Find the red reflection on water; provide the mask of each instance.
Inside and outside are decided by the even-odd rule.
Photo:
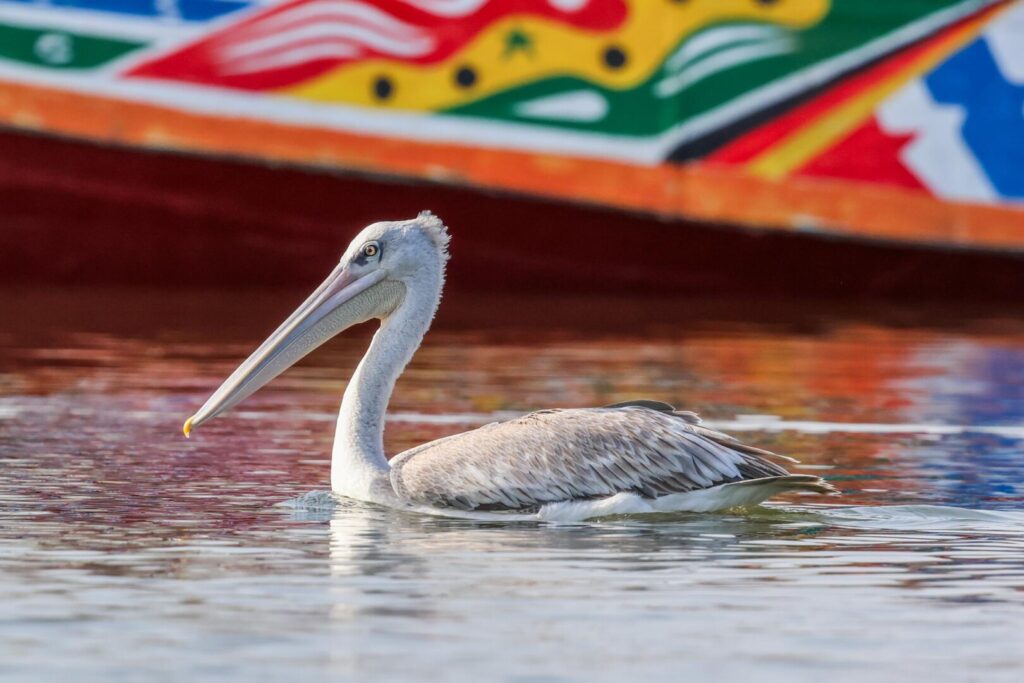
[[[180,437],[180,424],[302,297],[294,292],[19,291],[0,297],[0,316],[15,323],[0,338],[0,487],[7,504],[44,517],[50,514],[75,531],[74,543],[86,543],[112,526],[140,527],[140,535],[155,520],[185,536],[225,535],[266,521],[267,504],[326,487],[334,416],[344,383],[367,345],[369,326],[333,341],[228,415],[209,424],[189,442]],[[960,314],[943,319],[928,311],[803,309],[746,302],[706,304],[642,299],[476,299],[464,296],[445,301],[442,316],[397,387],[390,410],[404,414],[455,415],[594,405],[639,397],[664,400],[721,420],[752,413],[823,422],[1011,423],[1024,417],[1024,324],[989,312],[966,323]],[[846,491],[843,502],[869,504],[971,500],[1015,504],[1024,498],[1018,486],[1024,474],[1002,455],[1011,443],[933,439],[916,435],[783,432],[741,435],[753,443],[797,457]],[[392,453],[475,425],[438,425],[414,420],[389,423],[385,444]],[[948,484],[951,471],[967,483],[962,490]]]

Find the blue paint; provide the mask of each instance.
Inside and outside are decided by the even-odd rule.
[[[1009,82],[999,69],[986,40],[980,38],[945,62],[926,77],[925,82],[937,103],[958,105],[964,109],[966,115],[961,135],[997,191],[1003,198],[1024,199],[1024,173],[1020,172],[1024,164],[1024,86]]]
[[[223,16],[253,5],[252,0],[0,0],[0,6],[7,3],[53,8],[58,11],[62,8],[72,8],[92,10],[111,13],[194,22],[203,22]]]

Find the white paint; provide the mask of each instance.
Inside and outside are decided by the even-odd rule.
[[[1017,3],[998,16],[985,30],[984,35],[993,56],[1001,72],[1008,81],[1018,84],[1024,84],[1024,3]]]
[[[564,12],[574,12],[578,11],[587,5],[591,0],[549,0],[549,4],[554,7],[554,8]]]
[[[925,85],[919,80],[913,80],[876,109],[876,117],[883,130],[894,135],[914,135],[913,139],[904,146],[900,153],[901,162],[936,195],[949,200],[992,202],[998,200],[998,195],[982,168],[962,139],[961,132],[965,114],[961,106],[936,103]]]
[[[532,118],[581,122],[593,122],[601,120],[606,116],[609,109],[609,104],[603,95],[595,91],[587,90],[579,90],[535,99],[520,103],[515,108],[515,112],[520,116]]]
[[[317,42],[341,42],[367,47],[382,53],[402,57],[414,57],[428,53],[434,48],[434,42],[431,37],[424,35],[417,38],[406,37],[397,39],[377,30],[353,24],[349,25],[337,22],[327,24],[305,25],[296,28],[275,33],[256,39],[230,45],[221,52],[224,58],[231,59],[247,57],[277,49]]]
[[[163,19],[170,19],[179,21],[182,19],[178,2],[178,0],[156,0],[154,6],[155,8]]]
[[[460,17],[473,13],[489,0],[402,0],[407,4],[421,10],[435,15],[447,17]]]
[[[796,50],[796,41],[787,37],[783,37],[775,40],[729,48],[708,56],[676,74],[666,77],[654,85],[655,95],[662,98],[669,97],[713,75],[740,65],[774,56],[790,53]]]
[[[192,38],[209,31],[209,26],[195,26],[182,21],[154,21],[150,19],[61,6],[57,11],[53,6],[1,3],[0,8],[0,20],[5,24],[30,28],[49,27],[102,38],[114,38],[161,41],[165,42],[169,39]]]
[[[33,49],[38,58],[49,64],[56,65],[64,65],[70,63],[74,57],[74,51],[71,37],[64,33],[49,32],[39,36],[34,44]]]
[[[240,34],[245,36],[276,32],[301,25],[313,25],[318,24],[355,21],[363,25],[396,37],[416,37],[423,31],[417,27],[397,19],[391,15],[365,3],[342,0],[319,0],[319,1],[286,10],[261,20],[256,24],[242,30]]]
[[[473,13],[490,0],[402,0],[407,4],[434,15],[448,17],[462,17]],[[549,4],[556,9],[566,12],[574,12],[583,8],[591,0],[548,0]]]
[[[699,33],[685,42],[675,53],[666,60],[665,68],[670,71],[677,71],[698,58],[712,51],[727,45],[749,42],[757,42],[768,41],[779,38],[785,35],[779,27],[772,25],[750,24],[724,26],[706,30]]]
[[[356,57],[362,53],[359,47],[349,43],[339,42],[330,42],[302,46],[278,51],[243,59],[231,61],[222,65],[220,70],[227,75],[235,75],[260,72],[289,67],[319,59],[343,59]]]
[[[490,0],[404,0],[405,3],[436,15],[450,17],[464,16],[474,12]],[[556,9],[567,12],[575,12],[587,5],[590,0],[548,0],[549,4]]]

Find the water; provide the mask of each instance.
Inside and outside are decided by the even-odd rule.
[[[386,439],[390,452],[504,415],[539,407],[597,405],[643,396],[684,405],[755,443],[802,459],[795,471],[822,474],[844,491],[842,498],[796,497],[748,514],[626,517],[563,525],[443,519],[330,499],[325,490],[334,412],[345,379],[365,346],[368,329],[330,344],[226,417],[209,422],[190,442],[180,437],[180,423],[301,297],[300,293],[18,292],[0,292],[0,625],[0,679],[93,681],[252,680],[408,681],[787,680],[1020,681],[1024,672],[1024,320],[996,311],[816,307],[799,311],[760,304],[695,304],[638,300],[512,300],[450,296],[438,325],[398,386]]]

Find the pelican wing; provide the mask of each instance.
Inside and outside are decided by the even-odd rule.
[[[652,498],[716,486],[724,483],[788,475],[783,468],[765,459],[775,454],[745,445],[728,436],[701,426],[696,414],[674,410],[670,405],[652,401],[638,401],[601,408],[541,411],[434,441],[404,452],[391,461],[391,482],[399,496],[416,503],[465,509],[530,509],[552,502],[598,498],[628,491]]]

